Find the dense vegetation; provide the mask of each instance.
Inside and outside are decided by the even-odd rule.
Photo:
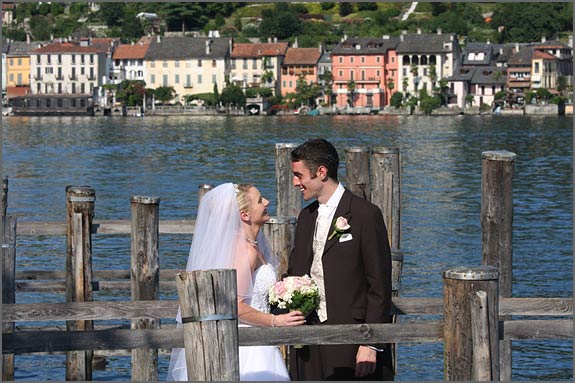
[[[100,3],[99,11],[91,12],[88,3],[32,2],[16,3],[15,15],[16,26],[3,26],[3,35],[15,40],[25,40],[27,31],[36,40],[48,40],[51,35],[58,37],[95,35],[88,26],[105,25],[104,31],[97,32],[104,36],[120,37],[126,42],[132,41],[147,33],[163,33],[171,31],[200,31],[219,30],[222,36],[231,36],[242,42],[254,37],[266,40],[269,36],[293,42],[297,35],[299,47],[314,46],[320,42],[328,46],[335,44],[345,35],[362,37],[400,34],[402,30],[414,31],[419,27],[425,32],[434,32],[439,28],[446,33],[454,33],[467,37],[467,41],[519,42],[538,41],[544,36],[548,39],[560,38],[572,33],[573,15],[571,4],[566,2],[544,3],[506,3],[420,2],[415,11],[405,22],[399,19],[411,3],[400,2],[360,3],[343,2],[289,3],[169,2],[161,3],[111,2]],[[140,19],[136,17],[141,12],[158,14],[158,19]]]

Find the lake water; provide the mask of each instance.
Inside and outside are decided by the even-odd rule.
[[[160,219],[193,219],[197,211],[197,189],[201,183],[218,184],[229,181],[254,183],[271,202],[271,214],[275,213],[275,143],[299,142],[316,137],[326,137],[338,148],[343,163],[345,147],[374,146],[399,147],[402,160],[402,249],[405,258],[400,295],[407,297],[442,297],[442,271],[457,266],[481,264],[480,196],[481,192],[481,153],[490,150],[506,150],[517,153],[513,183],[514,222],[513,297],[573,297],[573,291],[573,170],[572,119],[563,117],[435,116],[383,116],[183,117],[108,118],[60,117],[3,117],[3,176],[9,176],[9,214],[16,215],[20,221],[65,220],[65,185],[89,185],[96,190],[96,219],[129,219],[131,195],[157,196],[161,198]],[[573,380],[572,340],[532,341],[513,342],[513,380]],[[398,380],[443,380],[443,348],[441,343],[398,345]],[[18,238],[17,269],[65,269],[65,239],[61,237],[30,238]],[[24,356],[15,357],[15,380],[65,380],[64,356]],[[95,236],[93,244],[94,269],[128,269],[130,260],[129,238],[119,236]],[[163,236],[160,241],[161,268],[185,268],[191,238],[184,236]],[[130,380],[130,357],[110,357],[105,371],[94,371],[94,380]],[[62,294],[21,294],[17,295],[18,302],[64,301]],[[95,292],[95,299],[129,299],[116,293]],[[159,357],[160,380],[165,379],[169,357]],[[400,321],[431,319],[410,317]],[[176,299],[168,294],[161,298]],[[345,180],[343,168],[339,177]]]

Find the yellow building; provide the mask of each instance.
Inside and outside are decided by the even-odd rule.
[[[40,42],[24,42],[12,41],[10,44],[6,59],[6,73],[7,97],[10,98],[23,95],[29,93],[31,80],[30,76],[31,70],[31,64],[30,55],[32,51],[40,47],[42,43]]]

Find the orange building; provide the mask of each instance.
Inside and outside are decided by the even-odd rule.
[[[397,89],[397,58],[395,51],[399,42],[399,38],[385,36],[381,38],[346,38],[335,47],[332,53],[333,93],[336,97],[336,106],[340,108],[347,107],[364,107],[372,109],[381,109],[388,104],[393,88]],[[390,86],[391,82],[395,85]]]
[[[309,84],[316,83],[318,82],[318,62],[322,53],[322,48],[297,48],[293,47],[288,49],[282,66],[281,85],[281,94],[284,96],[289,93],[295,93],[298,81],[300,78],[304,80]]]

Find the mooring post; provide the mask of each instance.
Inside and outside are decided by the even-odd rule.
[[[7,177],[3,177],[2,182],[2,216],[6,216],[7,215],[8,195],[8,186],[9,182]]]
[[[198,188],[198,207],[202,198],[206,193],[214,188],[214,185],[210,184],[200,184]]]
[[[401,240],[401,193],[400,154],[398,148],[373,147],[371,151],[372,161],[371,165],[372,171],[372,189],[371,202],[380,207],[383,214],[388,233],[389,242],[392,250],[399,249]]]
[[[496,268],[491,266],[480,266],[478,267],[460,267],[448,270],[443,272],[444,292],[444,380],[453,381],[468,381],[473,379],[473,349],[471,303],[471,298],[479,291],[485,291],[487,299],[487,312],[489,331],[489,345],[491,360],[491,376],[494,381],[499,381],[499,350],[498,345],[499,333],[498,312],[499,308],[498,299],[498,273]]]
[[[159,261],[159,208],[160,198],[154,197],[132,196],[131,201],[131,293],[133,301],[147,301],[159,299],[159,276],[160,272]],[[132,350],[132,381],[158,381],[158,349],[137,348]],[[156,329],[160,327],[159,319],[138,319],[131,321],[131,329]]]
[[[472,351],[473,359],[472,363],[473,377],[473,381],[492,381],[491,374],[491,363],[490,340],[487,295],[485,291],[480,290],[474,294],[470,294],[472,338]]]
[[[483,264],[497,267],[499,271],[499,293],[501,297],[507,298],[512,296],[512,276],[513,254],[512,242],[513,206],[512,180],[514,172],[515,154],[508,151],[487,151],[482,153],[482,182],[481,205],[482,251]],[[512,345],[510,340],[500,340],[500,350],[501,380],[510,382],[512,375]],[[504,316],[501,320],[510,320],[511,316]]]
[[[371,194],[370,171],[369,163],[370,157],[370,147],[350,147],[345,149],[346,177],[346,187],[353,193],[371,202]]]
[[[189,381],[239,381],[239,338],[237,314],[237,296],[236,271],[231,269],[184,272],[177,275],[176,280],[183,326],[186,363],[187,372]]]
[[[0,232],[2,236],[2,245],[1,249],[2,259],[2,304],[14,304],[16,288],[15,281],[16,230],[17,226],[17,221],[15,216],[5,216],[6,209],[3,212],[0,222],[1,227]],[[14,380],[14,354],[2,354],[2,381],[10,381]],[[14,322],[7,322],[2,324],[2,330],[3,334],[9,334],[14,332],[15,328]]]
[[[67,302],[89,302],[93,301],[92,290],[92,242],[91,238],[95,199],[95,190],[87,186],[66,186],[67,204],[67,247],[66,270],[66,294]],[[92,380],[92,361],[93,351],[71,351],[66,353],[66,380],[79,381]],[[67,321],[67,331],[86,331],[93,330],[93,321]]]
[[[296,217],[271,217],[269,221],[263,226],[263,232],[270,246],[270,250],[278,258],[278,277],[287,272],[287,267],[295,233]]]
[[[276,216],[281,217],[298,217],[302,204],[300,191],[292,185],[292,181],[293,177],[292,172],[291,152],[299,145],[294,143],[276,143],[276,169],[275,167],[277,201],[276,212]]]

